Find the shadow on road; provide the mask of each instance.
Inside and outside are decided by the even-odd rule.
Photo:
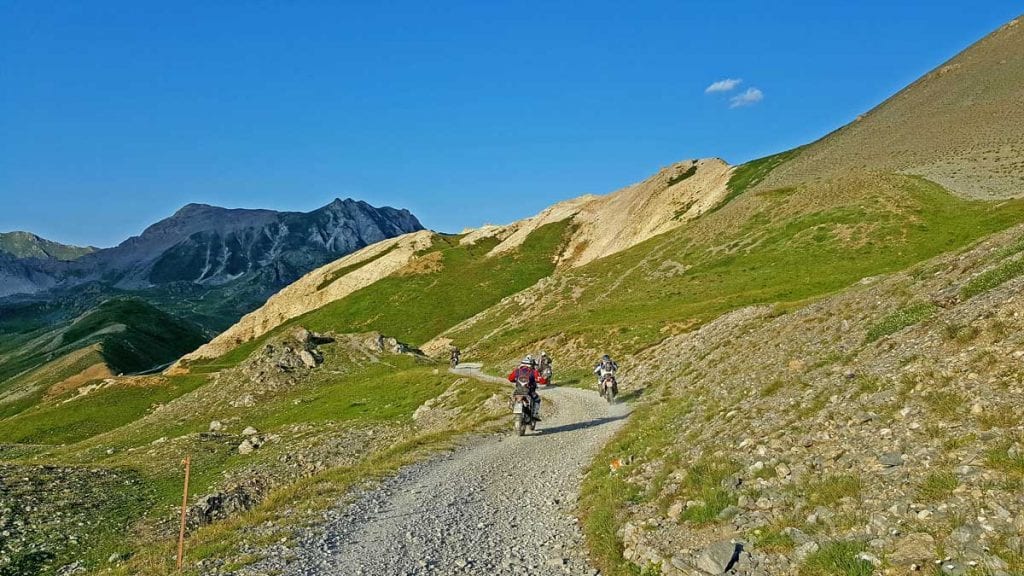
[[[625,419],[627,415],[614,416],[604,417],[557,426],[549,428],[539,428],[537,432],[543,435],[547,435],[577,430],[590,428]]]

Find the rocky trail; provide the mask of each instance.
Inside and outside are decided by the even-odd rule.
[[[630,409],[624,404],[609,405],[593,391],[570,388],[543,389],[542,421],[536,431],[519,438],[508,432],[474,438],[454,450],[409,467],[384,482],[355,495],[355,500],[325,512],[325,523],[309,529],[299,540],[293,559],[267,559],[262,567],[290,575],[536,574],[597,574],[589,565],[583,537],[574,514],[583,472],[597,451],[623,423]],[[501,380],[481,374],[479,365],[463,365],[453,372],[491,381]]]

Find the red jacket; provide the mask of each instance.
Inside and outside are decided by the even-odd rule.
[[[536,369],[522,365],[521,365],[512,370],[512,371],[508,376],[508,381],[512,383],[516,383],[520,369],[525,368],[529,369],[529,379],[528,389],[532,392],[537,386],[537,382],[541,377],[539,373]]]

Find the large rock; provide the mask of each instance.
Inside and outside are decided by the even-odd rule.
[[[896,566],[909,566],[913,564],[922,565],[931,561],[935,558],[936,550],[936,541],[930,534],[918,532],[909,534],[896,542],[893,552],[889,554],[888,559],[890,563]]]
[[[724,540],[713,544],[704,549],[698,556],[696,562],[696,567],[708,574],[725,574],[729,569],[736,560],[741,549],[741,546],[730,540]]]

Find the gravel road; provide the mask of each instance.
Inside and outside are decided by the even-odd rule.
[[[325,524],[310,530],[299,543],[294,560],[274,568],[291,575],[366,575],[529,574],[533,575],[596,574],[587,562],[583,538],[574,515],[583,469],[629,414],[627,405],[609,405],[594,392],[570,388],[551,388],[540,392],[545,399],[537,431],[517,438],[509,432],[474,439],[455,450],[411,466],[377,486],[356,495],[355,501],[327,512]],[[455,372],[493,381],[479,373],[479,365],[462,366]]]

